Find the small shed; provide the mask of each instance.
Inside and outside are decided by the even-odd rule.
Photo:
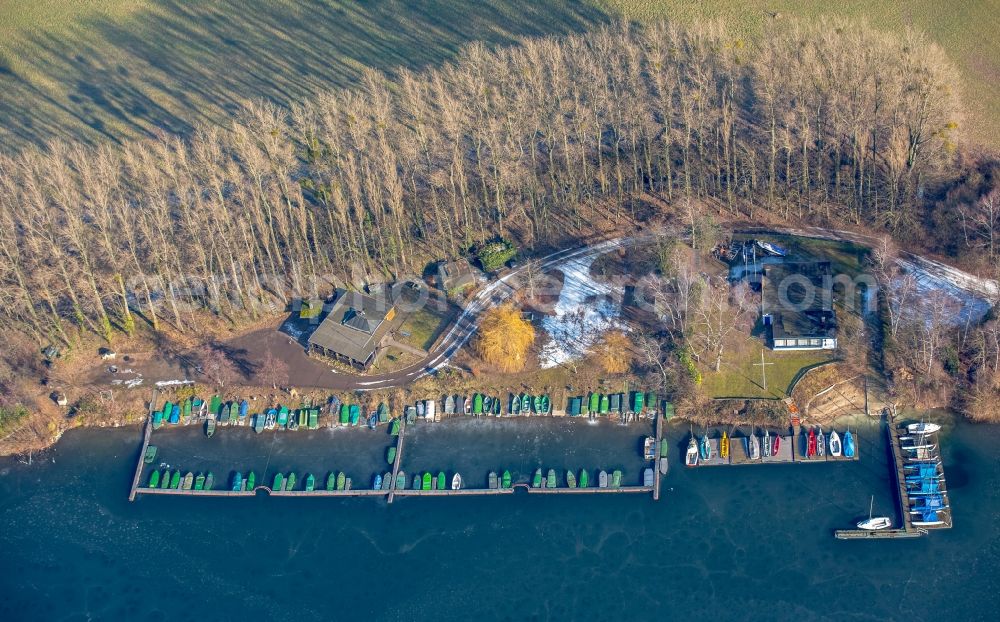
[[[460,290],[476,284],[483,274],[474,267],[467,260],[462,259],[449,262],[443,261],[438,263],[436,277],[436,284],[439,289],[448,292]]]

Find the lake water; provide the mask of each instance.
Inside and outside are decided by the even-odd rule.
[[[868,423],[859,430],[862,461],[853,463],[684,469],[677,462],[687,427],[670,427],[672,465],[659,503],[644,494],[575,496],[529,495],[448,498],[354,499],[141,497],[132,504],[126,500],[141,436],[136,428],[74,430],[30,466],[6,458],[0,465],[0,620],[481,620],[643,620],[693,615],[706,620],[794,619],[885,620],[993,620],[1000,597],[1000,427],[957,424],[942,439],[956,527],[918,540],[840,542],[831,533],[866,515],[872,493],[877,513],[893,511],[883,433]],[[524,480],[534,468],[623,468],[626,481],[640,477],[639,442],[647,427],[539,419],[495,422],[464,420],[419,426],[407,432],[405,470],[460,470],[469,482],[493,469],[510,468]],[[153,434],[164,461],[184,470],[254,468],[259,472],[343,469],[365,488],[373,472],[384,470],[385,431],[327,430],[254,436],[247,430],[221,429],[209,440],[193,428]]]

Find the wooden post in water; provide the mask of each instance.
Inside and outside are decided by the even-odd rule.
[[[142,472],[144,463],[145,452],[148,446],[152,430],[152,412],[154,411],[158,395],[157,389],[154,387],[152,397],[150,402],[144,427],[144,436],[138,459],[130,492],[129,497],[130,502],[134,501]]]

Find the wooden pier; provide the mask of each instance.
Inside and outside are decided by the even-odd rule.
[[[404,435],[406,427],[405,417],[400,415],[399,419],[400,423],[400,427],[398,436],[396,440],[396,454],[392,469],[391,480],[387,498],[387,502],[391,504],[393,502],[396,490],[396,484],[403,453],[403,449]]]
[[[767,456],[762,455],[756,459],[750,459],[746,444],[746,437],[737,436],[729,438],[730,445],[728,458],[722,458],[720,454],[720,438],[710,438],[709,443],[712,453],[712,458],[705,460],[699,459],[697,467],[766,464],[802,464],[806,463],[821,464],[833,462],[843,462],[858,461],[860,457],[858,449],[859,443],[855,442],[856,451],[853,457],[827,455],[807,457],[801,446],[805,437],[794,433],[790,435],[772,435],[781,437],[777,455]]]
[[[912,519],[909,513],[909,496],[906,490],[905,481],[905,462],[900,444],[898,428],[890,421],[886,421],[886,427],[892,451],[893,465],[893,470],[896,483],[900,514],[902,518],[904,531],[913,531]]]
[[[662,422],[664,418],[664,413],[657,413],[655,423],[655,435],[653,468],[654,476],[652,493],[654,501],[658,501],[660,496],[661,481],[662,477],[660,470],[660,462],[667,459],[662,457],[661,445],[663,441],[662,436]]]
[[[926,530],[908,529],[899,529],[865,530],[855,529],[853,530],[837,530],[833,533],[837,539],[845,540],[862,539],[860,540],[879,539],[898,539],[919,538],[926,534]]]
[[[129,502],[134,501],[138,490],[141,476],[143,471],[145,455],[150,440],[152,429],[152,413],[155,408],[158,392],[154,387],[144,427],[144,436],[137,463],[129,495]]]

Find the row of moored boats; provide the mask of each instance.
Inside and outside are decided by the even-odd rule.
[[[696,466],[701,462],[706,462],[714,458],[729,459],[734,440],[740,443],[747,459],[754,460],[780,456],[783,438],[780,434],[771,434],[770,430],[764,429],[762,434],[758,435],[754,430],[740,441],[723,431],[718,441],[716,450],[707,432],[699,439],[692,432],[685,458],[686,466]],[[853,458],[856,454],[856,445],[854,435],[847,429],[842,437],[837,431],[832,431],[827,436],[821,428],[808,428],[806,436],[805,455],[810,458],[827,456]]]

